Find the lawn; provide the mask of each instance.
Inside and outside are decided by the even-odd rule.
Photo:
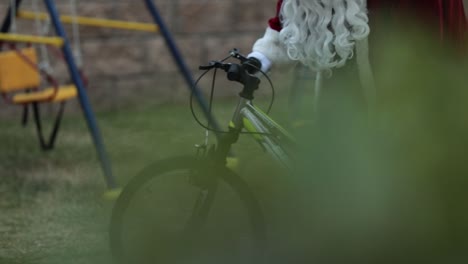
[[[239,173],[248,183],[263,207],[267,221],[270,257],[280,263],[287,263],[291,256],[311,253],[311,247],[333,258],[373,258],[375,246],[383,250],[382,256],[389,259],[405,255],[409,252],[424,252],[423,257],[432,256],[429,249],[441,248],[443,256],[452,256],[452,250],[460,250],[460,259],[466,259],[466,182],[467,110],[465,86],[446,81],[447,93],[440,93],[440,82],[424,82],[422,86],[392,86],[382,111],[379,126],[371,129],[350,126],[319,137],[321,143],[313,146],[313,155],[305,156],[305,171],[297,177],[285,177],[250,137],[242,137],[234,150],[241,160]],[[108,241],[108,225],[112,204],[100,198],[105,190],[104,179],[85,123],[80,115],[67,114],[55,150],[47,153],[40,151],[33,127],[22,128],[17,120],[2,120],[0,124],[2,143],[0,154],[0,264],[111,263]],[[117,180],[123,185],[141,170],[155,161],[169,157],[194,153],[194,145],[204,142],[204,131],[194,121],[186,104],[157,105],[146,103],[109,112],[98,112],[97,115]],[[235,106],[235,100],[216,100],[215,112],[222,124],[226,124]],[[281,121],[289,120],[287,110],[287,96],[281,93],[271,115]],[[259,96],[261,106],[267,105],[268,101]],[[345,124],[355,124],[350,119]]]
[[[68,114],[65,119],[54,150],[46,153],[40,150],[32,123],[24,129],[16,120],[2,120],[0,127],[2,142],[0,155],[0,263],[35,263],[107,263],[111,261],[108,245],[108,225],[112,203],[101,198],[106,186],[85,122],[79,114]],[[168,157],[195,153],[194,144],[202,143],[204,139],[204,131],[194,121],[186,104],[172,105],[154,105],[149,104],[110,112],[100,112],[97,116],[112,163],[113,171],[122,186],[140,170],[154,161]],[[260,196],[272,191],[265,184],[267,174],[270,182],[274,177],[272,173],[267,173],[254,175],[258,164],[271,164],[270,160],[266,157],[252,139],[242,138],[235,151],[242,157],[248,156],[250,163],[241,163],[240,174],[250,174],[246,179],[253,188],[258,191]],[[235,102],[231,100],[222,100],[217,105],[216,112],[224,123],[229,117],[234,108]],[[277,110],[277,115],[285,119],[285,114]],[[270,165],[268,170],[275,170]]]

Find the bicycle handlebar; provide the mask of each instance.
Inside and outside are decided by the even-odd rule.
[[[238,82],[246,86],[250,85],[254,85],[256,90],[260,81],[256,76],[252,74],[256,70],[258,71],[259,62],[256,61],[256,59],[251,59],[246,57],[239,53],[238,49],[234,49],[229,52],[230,57],[240,60],[240,64],[234,63],[224,63],[220,61],[212,61],[207,65],[198,66],[200,70],[210,70],[214,68],[221,69],[227,73],[228,80]]]
[[[203,66],[199,66],[200,71],[201,70],[209,70],[215,68],[224,70],[227,74],[228,79],[232,81],[240,81],[241,79],[242,73],[242,69],[243,69],[242,65],[229,63],[224,63],[217,61],[213,61],[208,65]]]
[[[254,74],[257,72],[261,72],[261,63],[258,59],[254,58],[248,58],[243,55],[236,49],[232,49],[229,53],[230,57],[237,59],[241,63],[224,63],[224,60],[220,61],[212,61],[207,65],[203,65],[199,66],[199,69],[208,71],[212,69],[221,69],[227,73],[227,80],[238,82],[244,85],[242,92],[241,90],[240,96],[247,99],[252,100],[253,98],[254,91],[258,89],[260,83],[260,79]],[[272,87],[273,93],[273,99],[274,97],[274,90],[273,85]],[[272,85],[270,80],[268,77],[266,77],[270,83]],[[270,106],[271,109],[272,102]]]

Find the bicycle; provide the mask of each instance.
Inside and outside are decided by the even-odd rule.
[[[209,148],[203,145],[199,147],[198,155],[173,158],[158,162],[145,169],[130,181],[116,202],[112,215],[110,229],[110,243],[113,255],[119,261],[127,263],[156,263],[160,262],[181,263],[192,263],[212,261],[220,256],[222,263],[229,263],[228,259],[235,263],[259,263],[264,256],[266,245],[266,225],[260,204],[246,183],[234,172],[226,166],[231,146],[236,143],[240,135],[244,133],[251,134],[264,150],[283,166],[288,169],[292,169],[292,156],[288,147],[295,144],[294,138],[271,118],[253,104],[253,95],[259,87],[260,79],[256,75],[251,73],[252,66],[249,60],[234,49],[230,52],[230,56],[221,61],[213,61],[208,65],[200,66],[200,70],[205,70],[204,74],[213,69],[220,69],[227,73],[227,79],[243,85],[238,103],[227,131],[216,131],[218,144]],[[210,209],[218,206],[215,197],[217,193],[224,194],[219,190],[221,184],[226,184],[235,194],[247,213],[249,229],[242,234],[250,239],[240,251],[233,252],[235,245],[221,252],[217,251],[218,240],[210,241],[210,232],[206,230],[208,225]],[[139,217],[133,225],[143,227],[143,221],[150,219],[152,229],[145,229],[139,234],[131,224],[132,210],[145,206],[137,202],[137,193],[150,194],[146,191],[152,186],[152,181],[161,180],[165,174],[170,174],[174,180],[176,172],[182,172],[187,185],[187,190],[179,191],[165,188],[160,192],[162,198],[143,199],[144,202],[149,202],[153,205],[174,195],[171,201],[184,198],[192,193],[197,197],[188,200],[188,209],[175,213],[176,206],[162,206],[158,208],[141,208],[144,213],[160,213],[155,217],[151,216]],[[239,63],[224,63],[229,58],[235,58]],[[206,244],[200,245],[201,238],[208,240]],[[129,229],[126,229],[125,221],[129,222]],[[200,124],[209,130],[211,127]],[[183,214],[187,220],[181,220]],[[158,228],[158,224],[166,225]],[[127,216],[131,220],[124,220]],[[165,192],[170,192],[167,197]],[[177,185],[179,189],[183,185]],[[208,252],[204,253],[205,247]]]

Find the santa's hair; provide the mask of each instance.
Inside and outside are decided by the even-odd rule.
[[[366,5],[366,0],[285,0],[281,9],[281,16],[283,28],[280,33],[280,38],[286,47],[287,53],[290,59],[299,61],[315,70],[329,70],[335,67],[340,67],[344,65],[348,59],[352,57],[354,52],[355,41],[365,39],[369,33],[368,19]]]

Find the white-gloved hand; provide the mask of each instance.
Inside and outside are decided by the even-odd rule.
[[[251,58],[252,57],[257,59],[261,64],[261,71],[265,72],[265,73],[269,71],[272,65],[272,64],[271,60],[267,58],[264,54],[258,51],[254,51],[247,56],[249,58]]]
[[[265,32],[264,36],[256,41],[253,46],[252,51],[247,57],[254,57],[259,60],[262,64],[262,71],[268,72],[273,64],[280,63],[286,63],[291,61],[286,52],[286,48],[282,43],[280,39],[279,32],[269,27],[268,27]]]

